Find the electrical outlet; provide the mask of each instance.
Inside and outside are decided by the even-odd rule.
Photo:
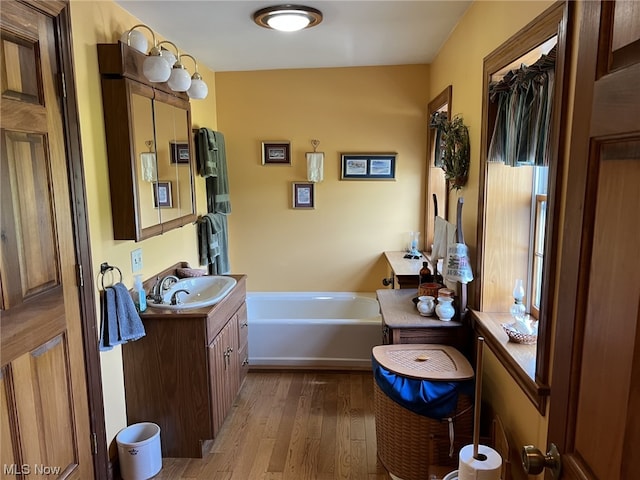
[[[142,270],[143,266],[142,254],[142,250],[143,249],[139,248],[132,251],[131,252],[131,268],[133,273],[139,272]]]

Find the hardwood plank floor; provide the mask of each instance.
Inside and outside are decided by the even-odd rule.
[[[164,458],[162,471],[154,478],[158,480],[196,479],[201,480],[386,480],[391,478],[377,459],[373,402],[373,381],[371,372],[301,372],[296,371],[268,372],[250,371],[231,411],[209,453],[203,459],[180,459]]]

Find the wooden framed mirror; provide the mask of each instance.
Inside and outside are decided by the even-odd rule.
[[[149,83],[143,73],[145,55],[119,41],[117,44],[98,44],[98,55],[101,80],[109,170],[109,184],[111,195],[113,239],[141,241],[196,221],[195,182],[196,165],[191,136],[191,110],[188,96],[184,93],[172,91],[165,83]]]
[[[437,143],[437,130],[430,126],[432,116],[437,112],[447,115],[447,120],[451,118],[452,88],[450,84],[428,104],[428,132],[427,155],[426,188],[424,230],[424,250],[429,254],[432,248],[434,236],[434,220],[436,215],[448,220],[448,185],[443,171],[436,160],[438,154]]]
[[[564,76],[568,68],[566,48],[569,7],[563,2],[557,2],[484,59],[483,78],[483,96],[477,241],[478,248],[475,308],[472,312],[474,327],[485,337],[487,344],[541,413],[545,414],[546,400],[550,392],[549,375],[551,330],[549,322],[553,309],[558,245],[559,197],[562,187],[563,131],[565,124],[562,100],[566,97]],[[536,83],[540,75],[545,76],[547,90],[536,90],[539,99],[547,99],[537,118],[542,118],[544,108],[549,112],[543,125],[546,131],[529,126],[530,136],[523,135],[524,128],[507,128],[502,152],[496,152],[496,136],[500,135],[501,112],[496,92],[500,87],[508,90],[507,102],[516,102],[526,87],[513,83],[535,75]],[[537,330],[537,344],[525,345],[509,342],[501,324],[514,322],[509,312],[514,300],[513,292],[516,279],[522,279],[525,286],[526,310]],[[507,118],[513,126],[515,115]],[[523,146],[538,143],[533,149]],[[514,148],[509,142],[518,143]]]

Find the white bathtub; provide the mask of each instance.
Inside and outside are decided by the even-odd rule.
[[[382,328],[378,302],[374,294],[365,293],[307,292],[248,292],[247,298],[249,333],[249,367],[260,367],[349,368],[358,369],[371,368],[371,348],[382,343]]]

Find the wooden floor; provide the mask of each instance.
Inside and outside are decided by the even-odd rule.
[[[209,454],[201,459],[163,459],[163,470],[154,478],[158,480],[190,479],[205,480],[323,480],[346,479],[359,480],[390,479],[388,474],[377,458],[373,401],[373,382],[371,372],[319,372],[250,372],[222,429]]]

